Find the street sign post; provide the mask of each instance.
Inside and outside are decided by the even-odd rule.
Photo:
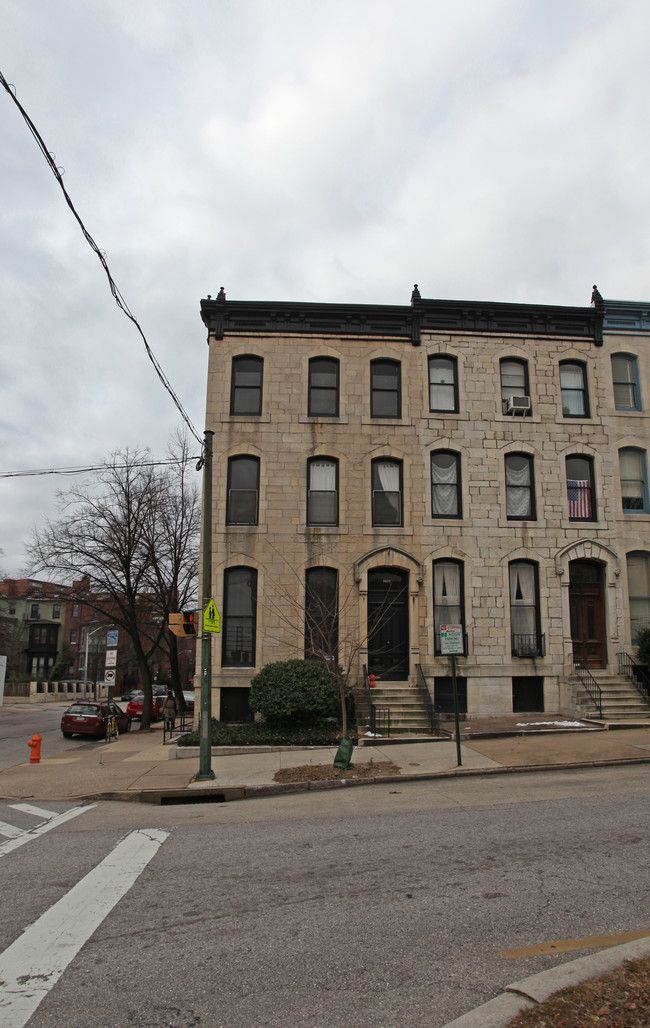
[[[454,713],[457,757],[458,766],[462,765],[460,741],[459,709],[456,670],[456,655],[464,655],[464,642],[462,625],[458,624],[440,626],[440,642],[441,654],[451,655],[452,673],[452,686]]]

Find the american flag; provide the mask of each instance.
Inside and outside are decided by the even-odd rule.
[[[591,493],[589,481],[577,480],[567,480],[567,484],[569,508],[569,518],[585,519],[592,517],[591,508]]]

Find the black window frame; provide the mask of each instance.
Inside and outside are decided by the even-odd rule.
[[[461,624],[463,637],[463,654],[466,655],[467,646],[466,631],[465,602],[464,586],[465,566],[463,561],[453,558],[442,558],[432,561],[432,578],[434,625],[434,655],[438,656],[442,655],[440,636],[440,624]],[[458,569],[459,587],[459,601],[457,605],[459,609],[459,620],[453,622],[448,619],[442,620],[444,613],[449,607],[440,603],[436,599],[438,592],[437,588],[438,574],[444,566],[453,566]]]
[[[336,358],[325,356],[316,356],[309,359],[308,374],[308,417],[339,417],[340,386],[340,361]],[[322,375],[325,370],[323,365],[331,365],[330,372],[334,373],[334,385],[314,385],[314,377],[319,371]],[[324,411],[314,410],[314,397],[316,392],[326,394],[331,401],[329,405],[331,409]]]
[[[263,373],[264,359],[254,354],[243,354],[232,357],[231,368],[230,416],[257,417],[262,413],[263,387]],[[257,368],[259,381],[253,385],[237,383],[237,376],[243,372],[253,370],[243,368],[246,361]],[[257,392],[257,403],[254,409],[240,409],[242,395]]]
[[[380,358],[370,362],[370,414],[372,418],[385,419],[399,419],[402,415],[401,384],[401,362],[391,358]],[[395,412],[381,413],[377,411],[380,398],[393,395],[395,399]],[[377,382],[377,372],[385,374],[389,371],[394,372],[395,384],[390,387],[379,386]]]
[[[511,640],[511,656],[526,658],[545,656],[545,641],[541,631],[540,586],[539,562],[527,559],[516,559],[508,563],[508,588]],[[512,573],[513,569],[524,567],[533,569],[533,604],[527,603],[517,604],[517,597],[512,595],[513,578]],[[524,633],[514,631],[514,613],[516,609],[532,609],[534,625],[531,631]]]
[[[570,454],[565,459],[565,478],[567,493],[567,501],[570,521],[581,522],[593,522],[597,521],[594,459],[590,456],[582,454]],[[571,505],[572,499],[569,494],[571,489],[569,482],[580,482],[584,480],[569,474],[569,461],[576,461],[583,462],[588,470],[588,485],[583,494],[589,496],[589,504],[591,513],[587,516],[571,515]],[[579,492],[573,486],[573,490],[578,496],[578,500],[574,499],[574,503],[579,501]]]
[[[224,570],[222,649],[221,667],[256,667],[257,580],[259,575],[255,568],[244,565],[238,565]],[[233,613],[233,606],[235,598],[234,589],[245,587],[244,572],[249,577],[250,593],[250,608],[248,613]],[[240,646],[233,645],[233,640],[242,642]],[[234,659],[235,653],[239,653],[240,660]],[[250,647],[244,647],[247,640]],[[249,654],[248,659],[244,659],[245,654]]]
[[[339,576],[337,569],[329,566],[318,566],[305,569],[304,634],[304,659],[318,659],[338,663]],[[332,599],[331,605],[327,599]],[[319,636],[321,640],[319,647]]]
[[[573,360],[560,361],[559,367],[560,375],[561,400],[563,417],[576,419],[577,418],[590,418],[590,409],[587,372],[587,367],[584,362]],[[562,373],[568,369],[576,369],[580,371],[582,381],[582,385],[580,389],[566,386],[562,384]],[[572,413],[564,400],[579,394],[582,398],[582,404],[583,410],[579,413]]]
[[[325,455],[309,458],[307,462],[307,503],[306,522],[308,526],[321,527],[336,527],[339,523],[339,460],[336,458]],[[332,520],[319,520],[313,517],[312,502],[312,493],[319,492],[317,493],[333,492],[329,490],[312,490],[311,485],[312,468],[319,463],[324,463],[331,464],[335,470],[335,489],[333,490],[335,502],[335,512]]]
[[[403,461],[399,459],[383,457],[373,459],[371,466],[371,497],[372,525],[381,528],[392,528],[403,527],[403,511],[404,507],[403,484]],[[376,495],[378,499],[380,493],[385,495],[396,490],[386,490],[377,487],[376,483],[382,484],[378,478],[380,464],[391,465],[397,468],[399,473],[399,506],[398,521],[382,521],[378,519],[376,507]]]
[[[508,452],[504,458],[504,468],[506,492],[506,518],[510,521],[533,521],[537,520],[536,509],[534,464],[533,456],[524,452]],[[508,481],[509,470],[507,465],[514,460],[524,460],[528,469],[528,483],[523,486]],[[514,496],[514,490],[521,490],[525,488],[528,490],[529,502],[529,513],[523,514],[512,514],[509,509],[509,500]]]
[[[259,525],[259,494],[260,472],[260,458],[250,454],[239,454],[228,458],[227,481],[226,525],[249,527]],[[237,518],[233,509],[235,500],[234,493],[252,492],[255,491],[255,509],[254,520],[245,520]],[[255,468],[255,488],[233,485],[233,476],[244,466],[244,462]]]
[[[643,448],[632,446],[619,447],[619,476],[621,488],[622,509],[625,514],[650,514],[650,499],[648,483],[647,454]],[[622,456],[632,454],[639,458],[640,472],[640,477],[623,477]],[[641,505],[626,505],[626,498],[624,486],[625,482],[634,483],[640,483],[642,496]]]
[[[431,502],[432,519],[449,519],[458,520],[462,518],[462,489],[461,466],[461,455],[455,451],[446,449],[431,451],[430,458]],[[435,489],[447,485],[455,485],[455,513],[436,513]],[[452,458],[455,468],[455,483],[434,482],[434,463],[436,457]]]
[[[511,396],[518,395],[527,397],[530,401],[530,407],[526,413],[530,415],[532,412],[532,401],[530,387],[528,360],[517,357],[505,357],[500,359],[499,367],[502,413],[506,414],[508,401]],[[504,370],[507,365],[513,365],[522,369],[523,373],[523,392],[519,392],[517,387],[504,385]]]
[[[627,353],[616,353],[611,355],[613,395],[615,409],[623,411],[639,411],[643,409],[642,404],[638,368],[638,359],[636,355]],[[633,401],[632,405],[617,402],[617,388],[632,389]],[[617,377],[615,368],[616,362],[632,370],[629,378]]]
[[[458,377],[458,365],[457,358],[443,354],[431,354],[428,359],[427,369],[428,373],[428,391],[429,411],[435,413],[451,414],[459,412]],[[452,398],[452,406],[447,408],[432,405],[432,384],[444,388],[449,392]],[[452,383],[438,382],[432,383],[432,368],[438,365],[450,367],[452,374]]]

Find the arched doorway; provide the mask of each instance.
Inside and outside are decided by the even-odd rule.
[[[409,571],[386,567],[368,570],[368,670],[378,678],[393,681],[407,680],[409,671],[409,618],[408,613]]]
[[[569,602],[571,637],[574,657],[580,658],[588,668],[603,668],[607,666],[606,625],[604,587],[604,565],[599,562],[587,559],[570,561],[569,566]]]

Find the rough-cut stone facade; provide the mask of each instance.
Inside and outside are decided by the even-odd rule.
[[[467,710],[480,715],[513,711],[513,679],[536,678],[547,713],[571,708],[567,684],[572,662],[570,580],[577,561],[588,561],[600,579],[601,659],[593,665],[615,672],[619,650],[632,651],[626,566],[629,551],[650,551],[650,513],[623,511],[618,449],[627,446],[646,452],[649,430],[648,411],[615,409],[611,357],[616,352],[635,356],[642,403],[650,404],[650,376],[647,327],[631,320],[608,329],[607,309],[603,310],[486,305],[425,301],[403,308],[297,304],[272,305],[202,300],[202,317],[208,329],[209,355],[206,428],[214,432],[212,594],[224,616],[224,572],[241,566],[257,570],[254,656],[247,665],[223,667],[221,638],[213,646],[214,711],[219,715],[221,689],[247,686],[255,671],[270,661],[304,655],[304,572],[313,567],[335,568],[339,577],[339,649],[358,645],[358,673],[369,658],[366,633],[369,571],[379,567],[408,572],[408,679],[412,684],[419,664],[433,687],[451,673],[449,656],[435,655],[433,565],[442,559],[461,563],[467,653],[458,659],[459,672],[467,681]],[[536,605],[538,656],[513,656],[509,565],[514,561],[534,562],[537,578]],[[227,525],[228,460],[240,454],[259,458],[259,505],[257,525]],[[315,456],[338,460],[338,526],[307,526],[307,461]],[[371,467],[377,457],[402,462],[402,527],[373,527]],[[431,452],[452,450],[460,459],[461,518],[432,516]],[[263,359],[261,414],[248,416],[230,414],[233,358],[251,354]],[[328,356],[339,362],[339,409],[337,417],[308,416],[309,360]],[[508,454],[527,454],[533,471],[533,517],[507,517],[505,459]],[[371,361],[398,361],[401,391],[401,417],[371,417]],[[589,457],[593,475],[594,520],[570,520],[565,458]],[[457,412],[432,413],[429,406],[429,359],[437,355],[456,360]],[[522,361],[532,408],[526,415],[503,413],[500,361]],[[561,398],[560,365],[568,361],[585,369],[588,416],[565,416]],[[461,328],[439,329],[443,317]]]

